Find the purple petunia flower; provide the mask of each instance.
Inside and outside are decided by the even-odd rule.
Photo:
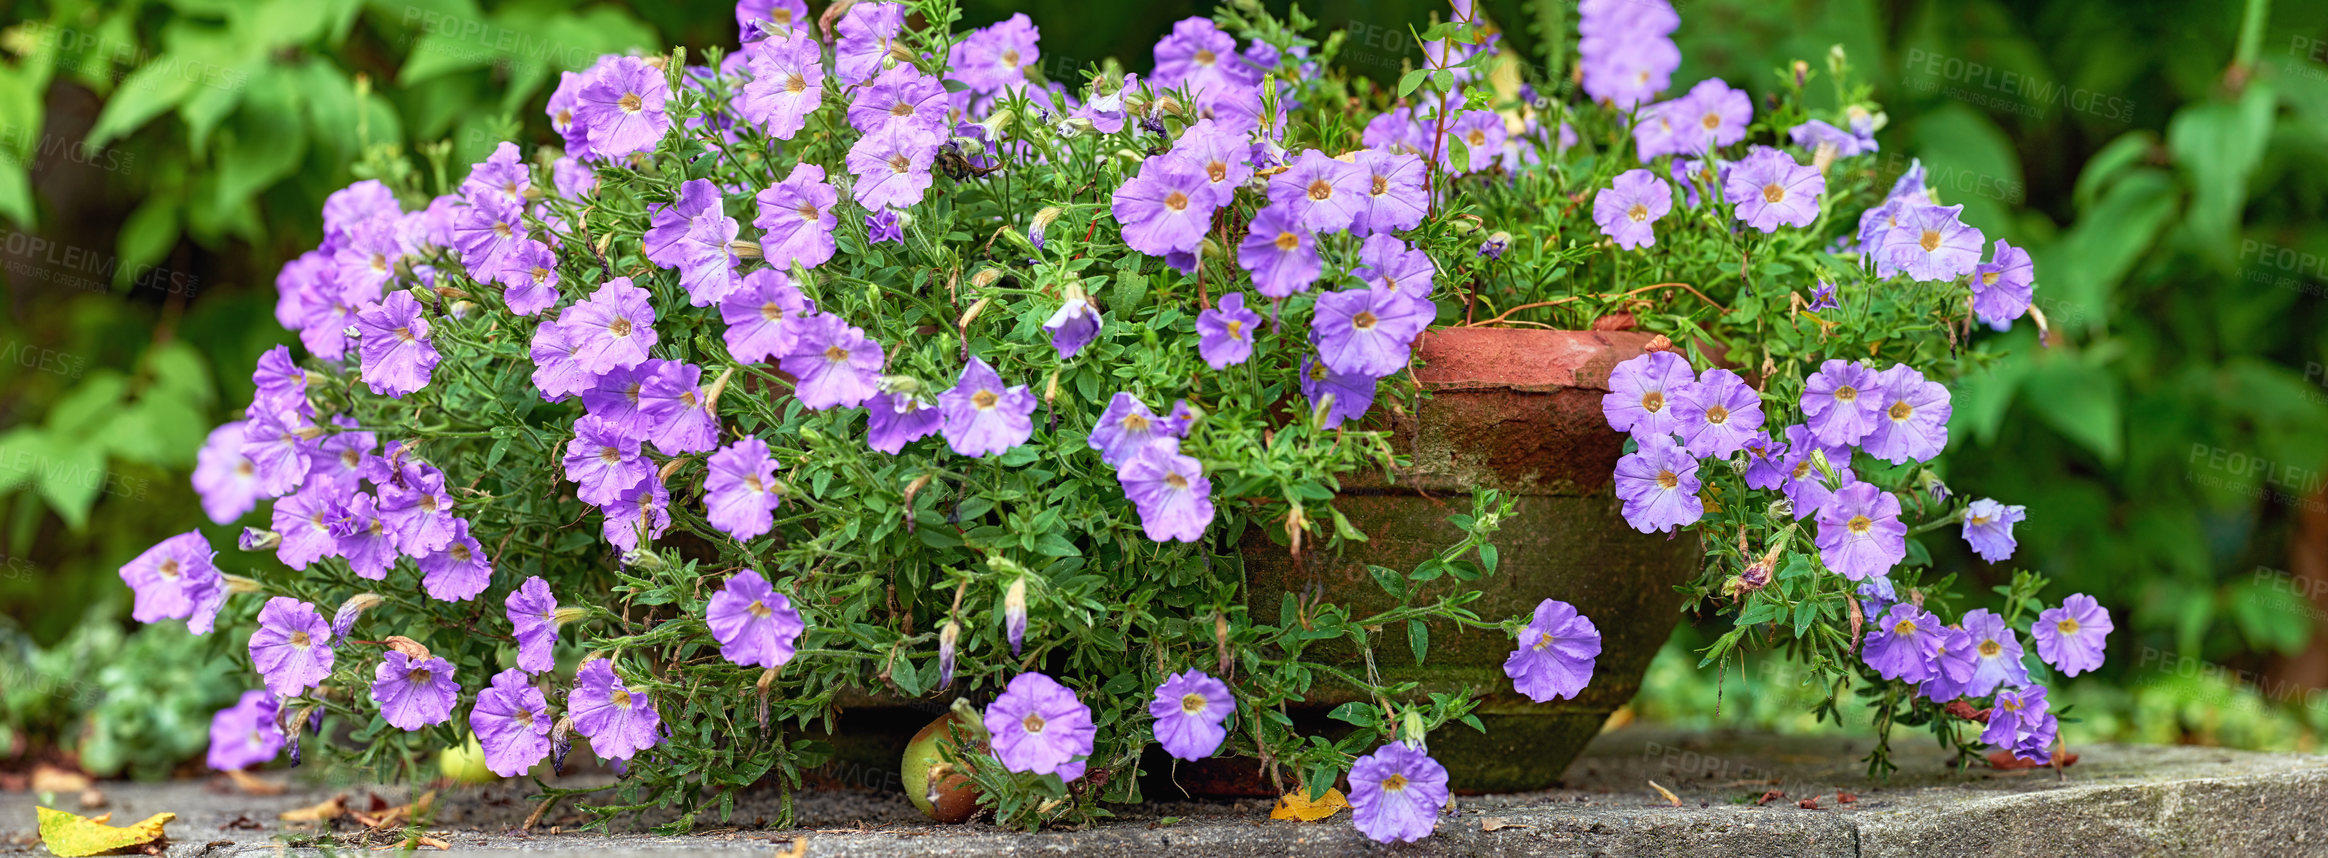
[[[583,664],[577,673],[575,685],[569,696],[567,709],[577,731],[589,738],[592,752],[605,761],[628,760],[659,742],[660,717],[646,694],[632,691],[616,676],[609,660],[593,659]]]
[[[789,269],[794,263],[811,269],[830,259],[836,248],[834,234],[837,221],[831,210],[839,198],[838,190],[826,182],[822,167],[804,162],[794,166],[786,179],[760,192],[754,197],[759,211],[752,223],[763,230],[761,244],[763,257],[768,265],[780,270]]]
[[[1735,373],[1727,369],[1715,368],[1702,373],[1697,382],[1683,387],[1675,393],[1670,406],[1677,416],[1677,429],[1690,453],[1700,457],[1727,457],[1742,449],[1763,424],[1764,418],[1760,396]]]
[[[1518,645],[1504,663],[1504,672],[1513,682],[1515,689],[1537,703],[1574,698],[1591,681],[1596,660],[1602,649],[1602,638],[1594,624],[1568,603],[1546,598],[1536,607],[1532,621],[1518,633]]]
[[[1857,362],[1829,359],[1822,363],[1820,370],[1805,380],[1805,388],[1800,404],[1812,434],[1821,444],[1836,447],[1858,444],[1873,431],[1884,417],[1880,375]]]
[[[537,327],[529,346],[529,355],[536,367],[529,377],[546,401],[558,401],[593,387],[596,376],[583,365],[580,355],[584,343],[564,326],[554,321],[545,321]]]
[[[2010,749],[2015,757],[2042,765],[2051,761],[2051,751],[2058,737],[2058,716],[2050,711],[2032,719],[2024,719],[2024,729],[2019,731]]]
[[[437,468],[416,462],[408,462],[399,469],[398,475],[378,485],[375,513],[394,539],[397,553],[418,558],[442,548],[453,538],[454,524],[458,520],[452,513],[453,501],[444,488],[444,475]]]
[[[592,375],[601,375],[619,368],[634,367],[646,360],[658,336],[652,326],[656,317],[647,290],[634,286],[629,277],[616,277],[601,285],[589,298],[574,305],[562,313],[558,323],[576,343],[575,359],[582,370]]]
[[[574,157],[560,157],[552,164],[553,186],[558,195],[571,200],[580,200],[594,192],[598,185],[598,178],[595,170]]]
[[[1698,83],[1680,100],[1688,108],[1676,121],[1678,153],[1703,154],[1717,147],[1730,145],[1743,140],[1753,115],[1752,99],[1746,92],[1732,88],[1720,78],[1709,78]]]
[[[1229,366],[1243,363],[1251,357],[1254,343],[1252,332],[1259,327],[1261,320],[1259,315],[1245,308],[1245,295],[1241,292],[1230,292],[1217,299],[1215,307],[1200,312],[1196,325],[1199,336],[1199,354],[1214,370],[1222,370]]]
[[[263,690],[245,690],[235,706],[217,711],[212,720],[206,763],[213,770],[224,771],[242,770],[272,761],[280,754],[286,740],[277,724],[278,705],[271,694]]]
[[[1630,110],[1668,87],[1671,73],[1679,66],[1682,55],[1668,35],[1679,25],[1679,17],[1664,0],[1592,0],[1578,6],[1579,66],[1582,87],[1592,101],[1609,104],[1619,110]]]
[[[1301,367],[1301,388],[1313,412],[1325,405],[1330,397],[1331,406],[1323,419],[1323,428],[1332,429],[1347,421],[1354,421],[1364,416],[1374,399],[1378,380],[1371,376],[1336,371],[1313,355],[1304,358]]]
[[[1961,626],[1970,637],[1974,663],[1972,674],[1966,682],[1965,694],[1976,697],[1985,696],[2002,687],[2027,685],[2030,679],[2023,658],[2024,650],[2013,629],[2006,624],[2003,618],[1985,609],[1974,609],[1963,616]]]
[[[805,622],[786,595],[775,591],[757,571],[744,569],[731,576],[721,590],[713,594],[706,608],[705,620],[714,638],[720,644],[722,657],[735,664],[773,669],[787,663],[795,655],[795,642],[806,629]]]
[[[961,373],[955,387],[939,395],[938,406],[944,416],[942,432],[952,450],[960,455],[978,457],[1002,454],[1026,442],[1032,434],[1031,415],[1037,404],[1036,398],[1025,385],[1006,387],[999,375],[982,360],[972,357]]]
[[[553,723],[544,694],[532,685],[525,671],[513,668],[495,674],[488,687],[480,689],[468,722],[483,751],[488,769],[503,777],[519,777],[548,757],[552,749],[551,731]]]
[[[1960,218],[1963,205],[1941,206],[1925,204],[1905,204],[1898,214],[1896,223],[1883,233],[1880,244],[1870,246],[1869,250],[1883,261],[1917,281],[1945,281],[1974,274],[1979,267],[1984,239],[1980,231],[1963,223]]]
[[[868,401],[868,442],[872,449],[894,455],[902,451],[906,444],[940,431],[944,422],[943,412],[933,403],[911,393],[885,391],[877,394]]]
[[[547,582],[537,576],[529,576],[519,587],[511,591],[505,601],[505,615],[512,625],[514,638],[518,644],[517,665],[528,673],[544,673],[554,668],[554,648],[557,638],[559,608]]]
[[[351,569],[360,577],[370,580],[382,580],[400,555],[396,548],[396,538],[379,516],[376,499],[373,495],[360,493],[349,498],[343,507],[343,514],[332,526],[338,556],[345,558]]]
[[[306,436],[313,434],[314,428],[310,419],[295,410],[262,408],[263,402],[254,401],[242,426],[245,443],[240,448],[240,454],[253,465],[253,477],[262,496],[275,497],[286,494],[302,484],[312,466]]]
[[[861,138],[851,148],[846,158],[847,169],[857,178],[852,198],[869,210],[887,207],[907,208],[921,201],[932,182],[931,167],[941,141],[929,130],[909,125],[893,125]]]
[[[1947,440],[1947,422],[1952,412],[1949,390],[1941,384],[1925,380],[1915,369],[1904,364],[1896,364],[1876,376],[1879,399],[1869,398],[1877,413],[1874,429],[1861,440],[1861,446],[1869,455],[1900,465],[1910,460],[1929,461],[1945,448]]]
[[[868,232],[868,244],[886,243],[896,243],[903,244],[904,238],[903,223],[894,209],[883,209],[866,216],[864,224]]]
[[[1816,512],[1818,531],[1816,541],[1823,563],[1830,569],[1854,581],[1885,574],[1906,556],[1906,527],[1899,519],[1900,505],[1897,497],[1870,483],[1854,482],[1838,488]]]
[[[663,72],[634,56],[607,56],[585,73],[573,110],[575,124],[583,128],[591,155],[611,159],[654,149],[672,124],[664,109],[669,91]]]
[[[1151,256],[1194,251],[1202,241],[1215,210],[1222,200],[1204,170],[1187,160],[1166,156],[1153,156],[1146,160],[1137,174],[1115,191],[1110,210],[1122,228],[1123,241],[1135,250]]]
[[[338,542],[331,530],[333,523],[344,513],[336,495],[329,491],[309,488],[285,497],[275,504],[271,517],[271,528],[281,536],[282,541],[277,547],[277,558],[293,569],[304,570],[318,559],[339,555]]]
[[[1311,321],[1320,359],[1337,372],[1380,378],[1394,374],[1407,365],[1412,342],[1432,321],[1436,313],[1428,301],[1418,302],[1396,292],[1378,287],[1337,291],[1319,296]]]
[[[1619,459],[1614,474],[1616,493],[1623,503],[1622,513],[1629,524],[1642,533],[1665,532],[1694,523],[1704,514],[1703,501],[1697,496],[1703,485],[1696,475],[1699,462],[1669,435],[1658,434],[1644,437],[1636,436],[1638,450]]]
[[[1972,282],[1973,310],[1981,321],[2000,331],[2006,329],[2012,321],[2026,314],[2031,303],[2034,285],[2033,264],[2027,251],[2012,246],[2002,238],[1994,243],[1990,262],[1976,266]]]
[[[1944,628],[1937,633],[1938,641],[1933,648],[1930,675],[1917,689],[1918,695],[1935,702],[1946,703],[1964,696],[1977,665],[1975,642],[1969,633],[1960,629]]]
[[[215,554],[199,531],[191,531],[162,540],[119,569],[119,575],[133,591],[133,618],[145,624],[168,619],[185,619],[194,634],[205,634],[212,628],[217,613],[223,606],[226,593],[224,578],[213,562]]]
[[[355,326],[360,335],[359,346],[363,378],[374,393],[400,398],[426,386],[439,358],[430,337],[430,325],[411,292],[401,290],[390,294],[379,304],[368,306],[356,314]]]
[[[1051,332],[1053,345],[1061,360],[1071,358],[1098,336],[1104,324],[1103,316],[1095,304],[1079,294],[1073,294],[1066,299],[1058,310],[1043,323],[1043,329]]]
[[[1696,381],[1696,375],[1684,358],[1670,351],[1657,351],[1642,354],[1619,363],[1609,376],[1610,392],[1602,397],[1602,409],[1612,429],[1630,433],[1637,442],[1651,437],[1675,434],[1682,430],[1679,413],[1673,406],[1674,397]]]
[[[599,506],[611,505],[626,491],[653,477],[654,464],[642,456],[638,439],[594,415],[586,415],[575,422],[575,436],[568,444],[563,462],[566,476],[577,484],[577,497],[584,502]]]
[[[246,423],[234,420],[211,431],[199,453],[192,480],[206,515],[216,524],[227,524],[250,512],[264,493],[254,464],[244,453]]]
[[[1840,308],[1836,297],[1836,285],[1823,279],[1817,281],[1813,287],[1811,299],[1805,309],[1813,313]]]
[[[1372,175],[1357,165],[1337,160],[1319,150],[1305,150],[1285,171],[1270,177],[1266,189],[1271,208],[1277,208],[1303,227],[1318,233],[1338,232],[1351,228],[1358,214],[1369,209]]]
[[[1397,153],[1376,149],[1366,149],[1355,153],[1354,160],[1364,182],[1364,206],[1351,227],[1355,233],[1363,235],[1389,233],[1418,227],[1428,210],[1428,196],[1424,186],[1425,164],[1419,156],[1411,153]]]
[[[598,377],[594,386],[581,394],[586,415],[598,418],[609,428],[629,438],[643,440],[652,430],[651,422],[644,414],[642,395],[647,381],[672,361],[650,358],[636,366],[616,369]]]
[[[1112,398],[1087,439],[1088,447],[1101,452],[1103,462],[1111,466],[1118,467],[1160,438],[1184,438],[1188,427],[1186,423],[1160,418],[1141,401],[1130,392],[1118,392]]]
[[[661,268],[681,270],[682,285],[688,290],[692,306],[711,306],[735,287],[734,267],[737,262],[729,248],[738,233],[738,222],[725,214],[722,194],[710,180],[698,179],[681,182],[679,198],[672,205],[650,204],[651,225],[642,239],[645,257]]]
[[[708,457],[703,493],[707,520],[715,527],[737,539],[747,541],[768,532],[773,527],[773,513],[780,505],[780,498],[775,490],[774,479],[777,464],[764,441],[748,435]]]
[[[1601,231],[1623,249],[1635,250],[1656,244],[1652,224],[1670,211],[1672,204],[1672,188],[1648,169],[1633,169],[1617,175],[1611,187],[1599,191],[1595,196],[1593,216]]]
[[[1448,128],[1441,155],[1441,164],[1459,175],[1483,171],[1494,167],[1507,141],[1507,131],[1502,116],[1491,110],[1471,110],[1463,112]],[[1458,156],[1458,143],[1462,154]]]
[[[787,40],[793,35],[805,33],[809,21],[808,8],[803,0],[739,0],[735,11],[740,39],[747,47],[770,39]]]
[[[1317,280],[1322,268],[1314,234],[1302,226],[1281,207],[1272,205],[1258,211],[1249,225],[1249,231],[1238,247],[1239,264],[1251,275],[1252,282],[1264,297],[1281,298],[1305,291]]]
[[[1194,668],[1169,677],[1156,688],[1148,710],[1154,720],[1152,731],[1159,745],[1170,755],[1181,760],[1194,761],[1209,757],[1219,749],[1229,733],[1224,722],[1235,711],[1235,700],[1226,684]]]
[[[1785,152],[1767,147],[1756,147],[1746,158],[1730,170],[1723,182],[1724,198],[1735,207],[1738,218],[1752,228],[1767,233],[1774,232],[1782,223],[1800,228],[1812,226],[1818,216],[1821,196],[1825,189],[1825,179],[1815,167],[1798,163]]]
[[[1202,119],[1186,129],[1170,150],[1171,157],[1192,165],[1202,172],[1222,200],[1229,199],[1252,178],[1253,168],[1250,162],[1250,146],[1246,135],[1229,130],[1211,119]]]
[[[313,606],[300,600],[277,596],[269,599],[259,612],[257,629],[252,632],[248,645],[249,654],[269,691],[279,698],[297,697],[308,688],[318,686],[330,675],[335,658],[331,644],[334,636],[329,625]]]
[[[837,75],[845,85],[858,85],[871,79],[880,71],[883,58],[891,55],[897,38],[904,28],[906,8],[903,4],[890,2],[861,2],[850,6],[839,23],[835,51]]]
[[[1081,775],[1082,766],[1073,764],[1093,753],[1096,730],[1090,711],[1071,690],[1042,673],[1029,672],[1017,675],[986,709],[983,719],[995,757],[1008,771],[1042,774],[1060,773],[1063,780],[1072,780],[1065,772]]]
[[[2023,736],[2035,731],[2050,715],[2046,688],[2037,684],[2024,687],[1998,691],[1987,724],[1980,737],[1981,742],[2003,748],[2011,748]]]
[[[454,518],[450,538],[440,549],[418,557],[416,564],[423,574],[423,586],[430,597],[443,601],[466,601],[474,598],[486,588],[490,581],[493,567],[481,544],[471,536],[469,523],[466,519]]]
[[[743,276],[741,286],[720,303],[720,312],[726,327],[722,335],[731,357],[744,362],[762,362],[791,354],[797,347],[802,318],[815,308],[791,283],[787,275],[774,269],[757,269]]]
[[[806,116],[821,106],[826,86],[819,44],[813,38],[797,37],[763,39],[746,46],[743,54],[751,76],[731,104],[739,117],[764,129],[776,140],[790,140],[805,126]]]
[[[549,245],[529,239],[521,244],[508,258],[497,279],[504,286],[503,300],[511,312],[521,316],[533,316],[555,305],[561,296],[558,287],[561,280],[558,270],[558,260]]]
[[[1963,513],[1962,537],[1985,562],[1996,563],[2009,559],[2017,548],[2017,543],[2013,535],[2013,525],[2025,519],[2025,506],[2006,505],[1992,499],[1982,498],[1971,502]]]
[[[1848,157],[1874,152],[1880,148],[1871,131],[1864,136],[1846,131],[1824,121],[1814,119],[1788,129],[1789,139],[1796,145],[1808,150],[1814,150],[1822,145],[1833,145],[1837,157]]]
[[[1214,505],[1210,499],[1211,483],[1203,474],[1201,463],[1193,457],[1180,454],[1178,437],[1158,437],[1123,462],[1117,473],[1127,499],[1133,502],[1140,515],[1144,533],[1153,541],[1197,542],[1214,516]]]
[[[1354,827],[1379,843],[1416,841],[1433,833],[1437,816],[1450,800],[1447,770],[1425,752],[1396,742],[1379,747],[1374,753],[1357,759],[1349,772],[1350,796]]]
[[[2083,594],[2073,594],[2065,599],[2062,606],[2042,611],[2031,631],[2041,660],[2061,670],[2066,677],[2097,669],[2104,661],[2107,635],[2114,629],[2109,613],[2093,597]]]
[[[624,491],[615,502],[602,506],[602,535],[611,545],[625,552],[638,548],[640,544],[661,537],[669,527],[669,491],[660,479],[648,479]]]
[[[798,340],[795,350],[781,358],[780,369],[797,379],[794,394],[810,410],[858,406],[877,392],[877,383],[885,358],[881,346],[836,315],[820,312],[800,319]]]
[[[718,419],[710,410],[709,395],[701,383],[701,368],[691,363],[664,361],[644,382],[639,391],[640,414],[652,424],[648,437],[659,452],[669,456],[710,451],[716,446],[720,429]]]
[[[881,72],[868,84],[857,88],[846,114],[849,125],[861,133],[869,136],[896,126],[923,133],[935,133],[946,127],[947,95],[944,85],[939,79],[924,74],[911,63],[902,63]]]
[[[1913,604],[1901,603],[1892,606],[1882,618],[1869,626],[1863,650],[1863,660],[1885,678],[1919,685],[1933,677],[1938,650],[1947,632],[1938,617]]]
[[[947,65],[953,77],[974,92],[987,93],[1016,89],[1026,83],[1025,68],[1040,64],[1039,30],[1024,13],[1016,13],[1009,18],[972,32],[950,49]]]
[[[452,678],[452,665],[441,657],[414,658],[401,651],[391,649],[384,654],[382,662],[376,669],[370,697],[380,707],[382,718],[392,726],[409,731],[448,721],[459,694],[459,687]]]
[[[1766,430],[1758,429],[1749,435],[1740,447],[1748,453],[1747,466],[1744,478],[1748,487],[1756,489],[1777,489],[1784,485],[1789,477],[1786,465],[1788,450],[1786,442],[1773,439]]]

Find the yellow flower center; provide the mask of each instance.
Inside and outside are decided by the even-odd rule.
[[[1313,181],[1308,187],[1308,196],[1314,201],[1323,201],[1332,198],[1334,190],[1330,182],[1322,178]]]
[[[1657,476],[1656,481],[1661,489],[1672,490],[1678,488],[1678,475],[1670,470],[1661,470]]]
[[[639,112],[643,105],[643,99],[636,93],[625,93],[618,101],[618,107],[625,113],[634,114]]]
[[[824,352],[824,357],[830,362],[841,362],[846,360],[848,356],[846,352],[837,345],[830,345]]]
[[[1979,655],[1985,658],[1998,656],[2001,652],[2001,645],[1994,640],[1985,640],[1979,645],[1978,650]]]
[[[1894,403],[1888,410],[1889,417],[1896,422],[1908,420],[1914,414],[1914,407],[1906,401],[1900,401]]]
[[[1187,195],[1183,192],[1176,190],[1167,194],[1163,202],[1164,206],[1169,210],[1175,212],[1181,212],[1187,209],[1190,201]]]
[[[1176,490],[1183,490],[1188,488],[1189,484],[1185,476],[1177,472],[1171,472],[1164,478],[1167,485]]]
[[[772,616],[772,612],[762,600],[754,600],[747,606],[746,612],[757,618],[767,618]]]
[[[2073,635],[2078,633],[2080,629],[2080,623],[2074,618],[2065,618],[2057,623],[2057,628],[2061,634],[2068,635]]]
[[[1377,196],[1386,194],[1388,190],[1387,176],[1377,175],[1372,177],[1371,186],[1371,194]]]
[[[1847,403],[1855,401],[1858,392],[1853,386],[1844,386],[1836,389],[1833,394],[1833,398],[1837,401]]]
[[[1627,218],[1635,223],[1644,222],[1648,219],[1648,211],[1644,203],[1634,203],[1627,211]]]
[[[993,391],[981,389],[974,393],[971,399],[973,406],[980,410],[989,410],[995,407],[999,398]]]
[[[1201,694],[1191,693],[1184,696],[1181,700],[1181,707],[1184,713],[1192,715],[1202,712],[1208,705],[1207,701]]]
[[[1786,198],[1786,191],[1784,187],[1776,183],[1765,185],[1762,195],[1765,201],[1773,204],[1781,202]]]
[[[1919,242],[1920,247],[1927,252],[1936,251],[1941,242],[1941,236],[1937,230],[1923,230]]]
[[[1725,423],[1729,413],[1725,406],[1713,405],[1706,409],[1705,416],[1708,423],[1718,425]]]
[[[1872,520],[1864,515],[1857,515],[1848,521],[1847,527],[1850,532],[1856,535],[1863,535],[1869,532],[1872,526]]]
[[[1917,627],[1915,623],[1912,619],[1903,619],[1894,626],[1893,631],[1895,635],[1907,635],[1912,634],[1917,631]]]
[[[1650,391],[1643,394],[1640,401],[1641,406],[1646,410],[1652,413],[1661,411],[1665,403],[1665,398],[1661,391]]]
[[[1039,734],[1044,729],[1046,722],[1038,713],[1028,713],[1021,722],[1024,730],[1031,734]]]
[[[616,337],[628,337],[632,330],[632,324],[628,319],[617,317],[608,326],[609,333]]]
[[[1402,791],[1408,784],[1407,778],[1401,774],[1392,774],[1383,780],[1381,786],[1384,791]]]
[[[311,638],[307,632],[303,630],[291,632],[289,640],[291,646],[304,650],[309,648],[312,644]]]
[[[1274,242],[1275,246],[1282,251],[1291,252],[1299,246],[1299,236],[1289,231],[1281,232]]]

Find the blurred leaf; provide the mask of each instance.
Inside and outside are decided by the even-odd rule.
[[[306,135],[299,118],[300,101],[294,72],[272,69],[251,79],[243,111],[236,113],[228,137],[223,140],[215,158],[217,175],[216,204],[222,211],[250,197],[297,169],[304,151]]]
[[[104,446],[91,435],[56,435],[49,442],[46,458],[37,464],[36,488],[52,510],[77,532],[86,525],[90,508],[107,484],[109,477]]]
[[[180,103],[194,90],[194,82],[171,64],[186,62],[185,58],[169,53],[131,73],[107,100],[103,109],[87,136],[87,145],[94,149],[136,130],[155,117]]]
[[[2251,84],[2238,102],[2199,104],[2179,111],[2168,127],[2167,141],[2178,165],[2189,174],[2194,194],[2187,218],[2191,229],[2202,238],[2200,250],[2227,269],[2234,256],[2233,238],[2247,195],[2247,183],[2268,142],[2276,113],[2276,100],[2271,82],[2261,79]]]
[[[2073,441],[2091,451],[2106,464],[2116,464],[2123,450],[2120,379],[2106,368],[2080,356],[2058,355],[2038,361],[2025,380],[2026,400],[2038,416]]]
[[[170,194],[156,193],[148,197],[122,224],[117,240],[118,263],[114,272],[114,284],[117,288],[131,282],[134,275],[155,273],[150,267],[161,260],[176,244],[180,234],[178,201]]]

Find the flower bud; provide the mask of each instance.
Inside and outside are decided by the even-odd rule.
[[[1812,161],[1815,169],[1823,176],[1827,176],[1829,168],[1837,157],[1838,151],[1836,144],[1831,141],[1823,141],[1815,148]]]
[[[1054,126],[1061,137],[1070,139],[1095,130],[1094,124],[1087,118],[1070,116],[1057,121]]]
[[[552,740],[553,744],[552,759],[554,771],[562,774],[565,761],[572,748],[573,742],[572,738],[573,726],[571,716],[561,716],[555,724],[552,731]]]
[[[235,594],[250,594],[262,592],[263,587],[258,581],[242,576],[230,574],[222,574],[221,578],[226,588],[227,592]]]
[[[383,643],[390,650],[404,654],[410,659],[416,661],[425,661],[433,656],[428,647],[408,637],[397,635],[386,638]]]
[[[1038,251],[1044,248],[1046,232],[1049,226],[1057,220],[1064,211],[1058,206],[1048,206],[1038,211],[1031,220],[1027,232],[1027,239],[1033,248]]]
[[[1014,659],[1021,654],[1023,641],[1027,626],[1026,579],[1024,575],[1015,578],[1005,594],[1004,604],[1006,631]]]
[[[627,567],[636,567],[647,572],[658,572],[668,568],[668,564],[656,552],[642,547],[624,552],[620,561]]]
[[[335,613],[331,626],[335,641],[345,637],[363,612],[384,602],[384,598],[374,593],[364,592],[351,597],[344,602]]]
[[[758,242],[738,240],[730,243],[730,251],[741,259],[749,260],[762,258],[762,249]]]
[[[578,621],[588,616],[588,610],[580,607],[561,607],[550,616],[554,627],[558,627]]]
[[[273,550],[280,545],[282,537],[279,533],[258,528],[246,527],[238,540],[238,545],[241,550],[251,552]]]
[[[989,267],[978,272],[970,281],[972,288],[983,288],[991,286],[1002,278],[1004,272],[1001,268]]]
[[[1821,476],[1823,481],[1832,487],[1837,483],[1837,476],[1832,464],[1830,463],[1823,450],[1812,449],[1809,459],[1814,468]]]
[[[706,413],[716,415],[716,405],[734,375],[736,368],[733,364],[724,369],[707,390],[703,407]]]
[[[1410,748],[1418,750],[1427,750],[1425,739],[1425,729],[1421,713],[1418,709],[1409,708],[1403,714],[1400,740]]]
[[[942,628],[939,639],[939,660],[940,680],[938,687],[942,689],[950,686],[956,667],[956,657],[960,628],[956,621],[949,618]]]
[[[1800,89],[1806,84],[1809,67],[1807,62],[1799,59],[1792,62],[1792,69],[1795,88]]]

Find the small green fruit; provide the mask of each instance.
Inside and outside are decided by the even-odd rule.
[[[901,778],[909,799],[915,807],[935,821],[947,823],[960,823],[968,820],[978,810],[979,788],[969,776],[946,763],[939,751],[940,740],[949,740],[948,724],[960,724],[958,731],[966,741],[976,744],[965,753],[983,753],[983,728],[974,721],[955,713],[948,713],[921,729],[910,742],[902,758]]]
[[[439,765],[442,775],[456,782],[467,784],[482,784],[496,782],[500,778],[488,768],[483,750],[476,737],[472,736],[464,745],[443,750],[440,755]]]

